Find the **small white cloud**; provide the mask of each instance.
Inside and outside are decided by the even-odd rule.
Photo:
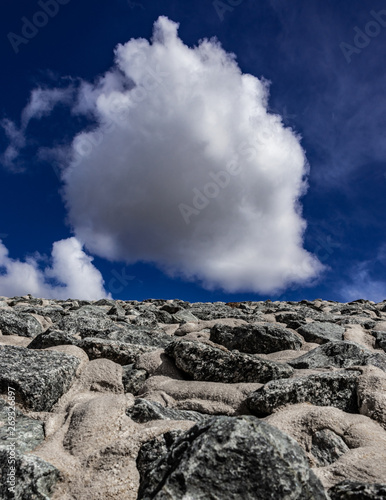
[[[0,239],[0,295],[7,296],[30,294],[39,297],[60,299],[75,298],[87,300],[93,300],[108,296],[103,286],[103,279],[101,274],[92,264],[92,258],[85,254],[80,243],[76,238],[73,237],[53,243],[51,265],[42,270],[36,257],[30,257],[23,261],[10,258],[7,249]]]

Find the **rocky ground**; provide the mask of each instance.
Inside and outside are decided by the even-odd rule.
[[[178,300],[116,301],[46,300],[29,297],[0,298],[0,498],[70,500],[97,499],[208,499],[296,499],[386,499],[386,301],[378,304],[364,300],[342,303],[319,300],[296,302],[190,303]]]

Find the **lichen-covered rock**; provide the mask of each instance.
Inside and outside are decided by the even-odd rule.
[[[329,493],[331,500],[385,500],[386,496],[386,484],[376,484],[363,483],[349,480],[345,480],[329,489],[328,493]]]
[[[28,349],[45,349],[51,347],[62,345],[74,345],[80,347],[82,343],[82,340],[77,338],[73,335],[63,331],[52,329],[48,329],[47,331],[40,334],[35,337],[28,345]]]
[[[137,395],[141,389],[144,383],[148,377],[147,371],[143,369],[136,369],[133,364],[122,366],[123,370],[122,381],[125,392],[129,392],[135,395]]]
[[[272,380],[250,395],[247,400],[248,406],[252,413],[260,417],[266,416],[270,414],[277,408],[288,404],[309,403],[318,406],[333,406],[347,412],[358,412],[356,384],[360,371],[347,371],[316,374],[284,380]]]
[[[84,306],[75,311],[71,311],[68,315],[64,316],[57,325],[58,329],[71,333],[78,333],[83,337],[92,336],[96,333],[115,328],[115,324],[105,312],[104,310],[98,307]]]
[[[140,398],[137,398],[133,406],[126,411],[126,414],[132,418],[136,422],[142,423],[154,420],[189,420],[200,423],[207,421],[212,416],[205,415],[194,411],[178,410],[171,408],[164,407],[159,403]]]
[[[16,451],[12,465],[13,469],[9,469],[8,461],[10,456],[8,450],[0,448],[0,498],[6,500],[49,500],[56,484],[60,477],[60,472],[56,467],[38,457],[31,454],[22,454]]]
[[[375,338],[376,340],[375,347],[378,348],[383,349],[386,353],[386,332],[382,331],[373,331],[372,334]]]
[[[344,327],[334,323],[316,321],[303,325],[297,330],[303,337],[307,342],[311,342],[321,344],[332,341],[336,341],[343,340],[343,336],[345,329]]]
[[[346,341],[339,341],[335,342],[330,342],[314,349],[303,355],[288,362],[292,367],[300,369],[311,368],[324,368],[328,367],[347,368],[354,366],[374,365],[386,372],[386,354],[373,352],[354,342]]]
[[[288,365],[266,360],[254,355],[250,355],[237,352],[229,352],[203,343],[185,340],[171,342],[165,349],[166,354],[172,357],[175,361],[177,367],[189,375],[195,380],[235,383],[240,382],[259,382],[264,383],[269,380],[290,377],[293,372],[292,368]]]
[[[267,323],[265,324],[256,324],[232,327],[227,325],[219,324],[214,325],[210,331],[210,340],[215,343],[220,344],[231,350],[236,349],[243,353],[256,354],[262,353],[266,354],[283,350],[299,350],[302,345],[300,338],[293,332],[279,325]]]
[[[309,467],[307,460],[302,449],[294,440],[277,429],[252,416],[238,417],[215,417],[205,424],[199,424],[172,442],[167,453],[154,463],[140,485],[138,498],[143,500],[172,498],[176,500],[189,498],[197,500],[210,498],[214,500],[243,499],[275,500],[279,499],[296,500],[312,499],[317,500],[328,499],[321,484]]]
[[[53,487],[59,478],[59,471],[52,465],[33,455],[26,453],[34,450],[44,439],[43,423],[27,417],[19,410],[7,404],[0,397],[0,498],[6,500],[16,499],[25,500],[48,500]]]
[[[58,400],[70,387],[80,362],[77,357],[54,351],[36,351],[20,347],[10,346],[0,346],[0,365],[2,369],[0,376],[0,391],[7,392],[9,385],[15,389],[17,397],[28,407],[36,411],[50,411],[52,407]]]
[[[3,335],[17,335],[27,337],[34,337],[39,334],[43,331],[42,325],[40,323],[35,317],[30,314],[26,313],[16,313],[13,311],[7,309],[3,310],[0,309],[0,329]]]
[[[157,329],[151,329],[134,325],[128,325],[128,324],[121,328],[114,327],[114,329],[96,333],[92,337],[107,339],[127,343],[148,346],[165,347],[173,339],[161,330]]]
[[[186,432],[184,430],[175,430],[169,431],[151,440],[146,442],[142,445],[137,458],[137,467],[141,477],[141,480],[144,481],[148,474],[148,473],[159,459],[168,452],[172,444],[181,436]]]
[[[311,453],[317,460],[320,466],[324,466],[333,463],[341,456],[348,452],[349,448],[342,438],[340,436],[330,429],[326,428],[327,429],[322,429],[313,433],[312,438],[312,442]]]
[[[44,439],[44,434],[43,423],[37,420],[25,416],[21,411],[16,408],[9,406],[4,400],[0,398],[0,428],[0,447],[6,447],[10,444],[14,444],[19,453],[23,453],[34,450]]]
[[[116,364],[127,365],[135,362],[140,355],[144,353],[156,350],[157,346],[149,346],[137,344],[131,344],[108,339],[103,339],[95,337],[87,337],[82,340],[80,344],[76,344],[84,350],[91,360],[94,359],[105,358],[115,362]]]

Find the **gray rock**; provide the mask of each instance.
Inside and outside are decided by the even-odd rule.
[[[47,331],[40,334],[35,337],[28,346],[28,349],[47,349],[45,348],[61,345],[74,345],[80,347],[82,343],[82,340],[75,337],[74,336],[63,331],[52,329],[48,329]]]
[[[14,443],[17,450],[21,453],[23,453],[34,450],[44,439],[44,432],[43,423],[37,420],[27,417],[19,410],[8,405],[4,400],[0,398],[0,423],[4,424],[0,428],[0,449],[2,448],[6,449],[7,445]]]
[[[114,329],[96,333],[92,337],[102,338],[122,342],[147,346],[165,347],[168,343],[172,342],[172,338],[161,330],[157,329],[152,329],[128,324],[121,328],[114,327]]]
[[[347,371],[315,374],[286,380],[272,380],[256,391],[251,394],[247,399],[247,404],[251,412],[259,417],[263,417],[269,415],[277,408],[288,404],[309,403],[318,406],[333,406],[337,408],[350,413],[354,413],[358,412],[356,385],[357,378],[360,376],[360,371]]]
[[[283,312],[275,314],[275,318],[277,322],[286,324],[287,327],[295,330],[306,323],[305,318],[303,315],[297,313],[297,312],[292,311],[290,312]]]
[[[317,460],[320,466],[325,466],[333,463],[341,456],[350,450],[342,438],[332,430],[327,428],[315,432],[312,436],[312,442],[311,453]]]
[[[133,364],[132,364],[121,367],[123,368],[122,382],[124,387],[125,394],[127,392],[137,395],[140,391],[144,383],[148,377],[148,373],[143,369],[135,369]]]
[[[53,492],[55,486],[60,477],[60,472],[52,465],[36,456],[29,454],[22,454],[17,451],[10,465],[8,462],[10,455],[8,449],[0,449],[0,498],[6,500],[16,499],[19,500],[49,500]]]
[[[303,337],[307,342],[312,342],[320,344],[323,344],[327,342],[343,340],[343,336],[345,329],[344,327],[333,323],[325,322],[315,321],[302,326],[297,330]]]
[[[181,310],[173,314],[172,313],[172,317],[173,323],[190,322],[198,323],[198,318],[188,310],[181,309]]]
[[[298,369],[334,367],[341,368],[348,368],[352,366],[362,366],[371,364],[380,368],[386,372],[386,356],[382,353],[375,353],[354,342],[348,341],[341,341],[337,342],[330,342],[314,349],[303,355],[288,362],[291,366]]]
[[[154,420],[190,420],[199,423],[206,422],[212,416],[205,415],[198,412],[186,410],[178,410],[171,408],[164,407],[159,403],[146,400],[147,399],[137,398],[133,407],[128,409],[125,413],[133,420],[139,423],[143,423]]]
[[[362,483],[349,480],[344,480],[328,490],[331,500],[386,500],[386,484],[376,484]]]
[[[144,481],[156,462],[164,455],[168,452],[172,444],[186,432],[183,430],[176,429],[167,432],[147,442],[142,445],[137,457],[137,468],[140,474],[141,482]]]
[[[109,329],[111,330],[117,327],[111,319],[103,310],[95,306],[84,306],[74,311],[70,312],[67,316],[64,316],[60,322],[56,325],[58,329],[72,334],[79,333],[82,337],[93,336],[99,332],[103,332]]]
[[[0,499],[7,499],[36,500],[40,499],[49,500],[53,488],[59,478],[59,472],[55,467],[35,456],[27,453],[34,450],[44,439],[43,422],[26,417],[20,410],[7,404],[4,400],[0,398],[0,422],[4,425],[0,426]]]
[[[236,349],[244,353],[256,354],[261,353],[266,354],[283,350],[299,350],[302,345],[300,338],[293,332],[279,325],[267,323],[265,324],[255,324],[235,327],[219,324],[214,325],[210,331],[210,339],[211,341],[224,346],[231,350]]]
[[[2,370],[0,377],[0,391],[7,392],[9,386],[14,388],[16,392],[16,398],[20,398],[23,403],[34,411],[50,411],[52,407],[71,385],[80,362],[77,357],[54,351],[36,351],[20,347],[8,346],[0,346],[0,363]]]
[[[42,332],[43,330],[42,326],[36,318],[30,314],[26,313],[16,313],[10,310],[0,310],[0,329],[3,335],[17,335],[27,337],[34,337]]]
[[[138,356],[144,353],[156,350],[157,346],[144,346],[137,344],[130,344],[125,342],[121,342],[108,339],[102,339],[95,337],[89,337],[83,339],[78,345],[84,350],[89,357],[90,360],[104,358],[111,360],[118,364],[125,365],[133,363],[137,360]]]
[[[171,342],[165,349],[165,353],[173,358],[177,367],[189,375],[195,380],[233,383],[242,382],[259,382],[264,383],[269,380],[290,377],[294,371],[288,364],[282,364],[263,359],[255,355],[243,354],[235,351],[231,352],[222,350],[200,342],[185,340]]]
[[[169,451],[147,469],[147,473],[140,486],[138,499],[195,499],[227,500],[231,499],[256,500],[275,500],[280,499],[295,500],[321,500],[327,497],[321,484],[309,467],[305,454],[298,444],[291,438],[277,429],[252,416],[238,417],[215,417],[205,424],[198,424],[178,438],[170,446]]]
[[[373,331],[372,334],[375,338],[376,340],[375,347],[381,349],[383,349],[386,353],[386,332],[382,331]]]
[[[40,349],[60,345],[74,345],[83,349],[89,357],[90,360],[94,359],[105,358],[122,365],[127,365],[135,362],[140,354],[158,349],[157,345],[153,346],[149,345],[133,344],[116,340],[110,338],[88,337],[81,339],[77,338],[70,334],[57,330],[50,330],[38,336],[28,345],[28,349]]]

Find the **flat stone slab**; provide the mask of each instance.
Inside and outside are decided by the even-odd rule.
[[[270,414],[277,408],[288,404],[309,403],[318,406],[333,406],[347,412],[354,413],[358,412],[356,383],[358,378],[361,374],[358,370],[316,374],[307,376],[294,378],[287,380],[274,380],[269,382],[253,393],[247,399],[247,403],[249,408],[252,413],[260,417],[264,417]]]
[[[315,321],[302,326],[297,330],[299,334],[301,334],[306,341],[321,344],[328,342],[333,341],[343,340],[343,336],[345,329],[343,326],[328,322],[323,322]]]
[[[0,391],[6,393],[9,387],[14,387],[16,394],[16,399],[19,400],[29,408],[35,411],[50,411],[52,407],[65,392],[70,388],[80,361],[77,357],[54,351],[37,351],[15,346],[0,346],[0,365],[2,369],[0,376]]]
[[[231,350],[236,349],[243,353],[256,354],[267,354],[283,350],[299,350],[302,345],[301,339],[292,331],[279,325],[267,323],[265,324],[256,324],[232,327],[227,325],[217,324],[212,327],[210,333],[210,340],[215,343],[220,344]]]
[[[308,352],[298,358],[291,360],[288,364],[295,368],[300,369],[327,368],[327,367],[346,368],[354,366],[359,366],[372,365],[376,366],[386,372],[386,354],[374,352],[367,349],[361,345],[350,341],[338,341],[336,342],[329,342]]]
[[[171,342],[165,349],[165,353],[173,358],[177,367],[189,375],[195,380],[232,383],[243,382],[255,382],[264,383],[270,380],[289,377],[293,374],[293,370],[288,364],[282,364],[263,359],[257,356],[235,352],[226,351],[203,343],[185,340]]]

